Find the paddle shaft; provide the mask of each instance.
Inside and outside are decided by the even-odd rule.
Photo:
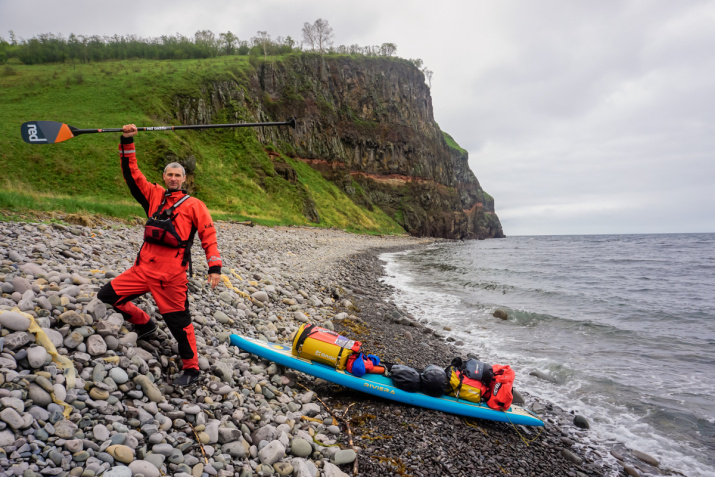
[[[168,131],[194,129],[227,128],[244,127],[271,126],[280,126],[287,125],[295,127],[295,119],[283,122],[244,123],[224,124],[190,125],[168,126],[144,127],[137,127],[137,131]],[[80,134],[97,133],[110,133],[123,132],[123,128],[93,129],[81,129],[71,128],[73,135],[76,136]]]

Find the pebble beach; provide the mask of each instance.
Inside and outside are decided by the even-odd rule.
[[[419,368],[432,364],[447,366],[453,357],[466,354],[458,342],[448,342],[441,331],[418,321],[391,303],[391,288],[382,283],[381,253],[427,245],[432,239],[354,235],[343,231],[298,227],[264,227],[225,222],[215,224],[224,264],[222,283],[213,291],[207,284],[203,249],[193,247],[194,276],[189,281],[189,303],[196,332],[202,378],[188,389],[171,386],[180,366],[177,347],[149,294],[134,302],[158,320],[159,335],[142,342],[118,313],[95,298],[98,289],[131,265],[141,243],[142,227],[106,222],[91,227],[66,223],[0,223],[0,475],[17,476],[149,477],[258,476],[508,475],[543,476],[647,475],[658,470],[646,456],[607,454],[589,445],[587,425],[566,411],[531,396],[515,382],[520,404],[536,413],[547,425],[541,429],[463,418],[364,395],[263,360],[229,345],[230,333],[286,343],[301,324],[310,322],[361,341],[365,350],[386,359]]]

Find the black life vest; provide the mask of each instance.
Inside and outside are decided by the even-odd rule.
[[[182,240],[178,234],[173,224],[175,216],[173,211],[191,196],[187,193],[172,206],[166,210],[162,210],[166,202],[166,195],[156,211],[147,221],[145,225],[144,236],[144,241],[150,243],[172,248],[185,248],[190,240]]]
[[[184,202],[191,197],[187,193],[173,205],[165,210],[163,210],[170,192],[166,192],[163,200],[153,215],[149,217],[145,224],[144,237],[144,242],[177,249],[183,249],[184,251],[182,262],[182,266],[189,265],[189,272],[192,277],[193,273],[190,250],[192,246],[197,229],[193,225],[188,240],[182,240],[174,226],[173,221],[176,216],[173,212]],[[141,250],[140,248],[137,258],[137,263],[139,263]]]

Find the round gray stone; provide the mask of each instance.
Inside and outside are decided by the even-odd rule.
[[[46,407],[48,405],[53,402],[52,398],[49,392],[48,393],[45,389],[34,383],[29,384],[28,396],[34,403],[34,404],[42,407]]]
[[[78,426],[71,421],[67,420],[62,420],[57,422],[54,426],[55,430],[55,436],[63,438],[68,439],[73,437],[75,433],[78,429]]]
[[[102,474],[103,477],[132,477],[132,472],[130,468],[125,466],[116,466],[109,469],[109,470]]]
[[[589,429],[590,425],[588,421],[584,416],[580,415],[576,415],[574,418],[574,425],[582,429]]]
[[[0,403],[2,407],[15,409],[19,413],[23,413],[25,410],[25,406],[24,401],[18,398],[10,397],[0,397]]]
[[[135,460],[129,464],[129,468],[133,475],[141,474],[145,477],[161,477],[161,473],[158,468],[151,463],[145,460]]]
[[[294,438],[291,443],[291,448],[290,453],[297,457],[307,457],[311,455],[313,451],[312,446],[307,440],[300,438]]]
[[[26,278],[22,277],[16,277],[11,281],[15,291],[21,293],[19,294],[23,294],[28,290],[32,289],[32,284]]]
[[[27,349],[27,358],[29,363],[32,368],[36,369],[41,367],[45,364],[48,354],[45,348],[41,346],[33,346]]]
[[[31,323],[31,320],[19,312],[7,311],[0,315],[0,325],[5,328],[15,331],[27,331]]]
[[[0,413],[0,420],[4,421],[7,425],[14,429],[20,429],[24,424],[24,420],[20,414],[16,410],[12,408],[4,408]]]
[[[110,432],[106,426],[102,424],[96,424],[93,429],[93,435],[95,440],[99,442],[103,442],[108,440],[110,436]]]
[[[173,446],[167,443],[161,443],[154,445],[152,448],[152,452],[163,455],[166,457],[170,456],[174,450]]]
[[[86,342],[87,346],[87,352],[92,356],[99,356],[104,355],[107,351],[107,345],[103,338],[99,335],[94,334],[88,337]]]
[[[129,379],[127,372],[123,369],[119,367],[114,367],[109,372],[109,376],[116,384],[120,385],[126,383]]]
[[[357,456],[356,452],[351,449],[341,449],[336,452],[331,459],[332,462],[337,465],[342,465],[354,462]]]

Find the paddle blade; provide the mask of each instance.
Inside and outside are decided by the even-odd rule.
[[[63,123],[51,121],[32,121],[21,124],[21,132],[22,138],[26,143],[35,144],[51,144],[64,141],[74,137],[71,126]]]

